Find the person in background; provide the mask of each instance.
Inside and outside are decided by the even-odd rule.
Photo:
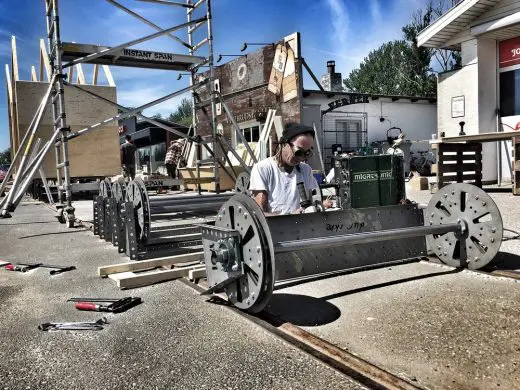
[[[180,140],[171,141],[170,146],[167,151],[165,159],[165,164],[168,176],[173,179],[177,179],[177,168],[181,168],[186,165],[183,164],[182,153],[185,139]],[[173,186],[172,188],[173,190],[178,189],[178,186]]]
[[[122,174],[125,180],[129,178],[133,180],[135,177],[136,169],[135,156],[136,148],[132,141],[131,135],[125,135],[125,143],[122,144],[120,150],[121,165],[122,169]]]
[[[300,195],[297,186],[298,182],[303,182],[308,193],[317,188],[318,184],[313,176],[311,167],[304,162],[312,155],[315,132],[312,127],[294,123],[288,123],[283,131],[276,154],[255,164],[252,169],[249,188],[253,198],[266,214],[291,214],[304,212],[300,206]]]

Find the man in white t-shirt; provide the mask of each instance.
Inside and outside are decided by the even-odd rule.
[[[253,198],[266,214],[284,214],[299,213],[303,211],[300,206],[301,199],[297,184],[302,181],[308,194],[318,187],[310,166],[303,162],[313,154],[314,131],[312,127],[293,123],[289,123],[285,127],[279,142],[279,146],[276,154],[255,164],[252,169],[249,188]]]

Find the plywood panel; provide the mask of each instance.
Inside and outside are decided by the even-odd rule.
[[[76,138],[69,142],[70,173],[72,177],[111,176],[120,173],[119,140],[117,121]],[[100,100],[74,88],[65,86],[65,104],[67,116],[67,122],[73,132],[117,114],[116,109]],[[17,81],[15,84],[17,101],[18,134],[21,139],[25,133],[48,86],[46,82]],[[44,142],[53,134],[52,107],[48,104],[46,112],[43,118],[37,134]],[[83,88],[114,101],[116,100],[116,88],[104,86],[85,86]],[[44,171],[48,178],[56,178],[55,159],[54,147],[52,147],[44,161]]]

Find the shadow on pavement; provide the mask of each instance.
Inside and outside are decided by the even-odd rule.
[[[512,253],[506,252],[498,252],[494,259],[482,270],[489,272],[495,270],[516,270],[520,269],[520,256]]]
[[[18,239],[23,239],[37,237],[51,235],[55,235],[66,234],[82,232],[87,232],[90,230],[86,229],[82,228],[83,229],[72,230],[74,231],[55,232],[43,233],[39,234],[24,236],[18,237]]]
[[[365,286],[358,288],[337,293],[322,297],[321,299],[326,300],[330,300],[370,290],[404,283],[412,281],[430,278],[438,276],[453,274],[458,273],[464,270],[464,268],[457,268],[448,271],[438,272],[420,275],[415,276],[401,279],[394,280],[369,286]]]
[[[297,326],[317,326],[326,324],[336,321],[341,315],[341,311],[333,304],[322,299],[304,295],[277,293],[272,296],[269,306],[265,310],[271,315],[273,315],[282,322],[289,322]]]

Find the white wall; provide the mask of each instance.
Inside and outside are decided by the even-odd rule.
[[[468,135],[472,135],[496,131],[497,85],[497,45],[495,39],[477,38],[462,42],[461,46],[462,64],[462,69],[456,71],[440,74],[438,78],[438,133],[444,132],[446,137],[458,135],[460,130],[459,121],[465,121],[464,131]],[[483,143],[483,182],[497,181],[497,144],[493,143]],[[464,117],[452,118],[452,97],[464,96],[465,102]]]
[[[409,99],[401,99],[394,102],[388,98],[380,98],[377,100],[372,100],[368,103],[356,104],[344,106],[337,109],[331,112],[361,113],[365,112],[367,116],[367,130],[368,142],[379,141],[386,140],[386,132],[391,126],[400,127],[406,135],[406,140],[415,141],[425,141],[420,143],[414,143],[411,150],[427,150],[429,147],[428,140],[430,140],[433,134],[437,134],[437,111],[436,104],[423,100],[412,103]],[[340,93],[331,98],[327,98],[324,94],[313,93],[303,99],[303,106],[308,105],[319,104],[322,110],[328,109],[328,103],[341,98]],[[385,118],[385,122],[380,122],[380,116]],[[321,132],[321,124],[318,130]]]

